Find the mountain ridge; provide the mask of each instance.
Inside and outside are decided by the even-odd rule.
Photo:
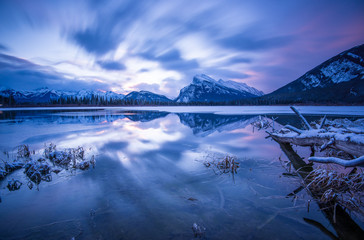
[[[309,102],[328,103],[326,102],[339,103],[353,103],[358,102],[364,103],[364,86],[363,82],[364,76],[364,44],[363,44],[342,52],[325,61],[314,68],[308,71],[303,75],[297,79],[287,84],[268,94],[261,97],[262,100],[271,101],[276,103],[295,102],[305,103]]]
[[[123,100],[127,101],[130,100],[139,102],[140,104],[144,102],[148,102],[163,103],[167,103],[172,102],[174,101],[170,99],[163,95],[153,93],[149,91],[142,90],[140,91],[135,91],[131,92],[125,96]]]
[[[86,100],[92,101],[95,99],[106,101],[115,101],[124,99],[124,94],[120,94],[110,91],[99,91],[87,90],[83,89],[78,91],[66,91],[50,89],[46,87],[40,88],[33,90],[20,91],[9,88],[4,88],[4,87],[0,89],[0,96],[9,98],[11,95],[17,104],[38,103],[55,103],[57,102],[62,103],[66,103],[70,99],[77,99],[81,101]]]
[[[187,101],[178,101],[180,96],[173,100],[166,97],[166,96],[143,90],[139,91],[133,91],[126,95],[116,93],[109,91],[97,91],[89,90],[71,91],[53,90],[45,87],[30,91],[19,91],[12,89],[2,87],[0,90],[0,96],[4,97],[8,97],[12,96],[17,104],[32,104],[63,103],[72,102],[94,104],[109,102],[119,102],[123,100],[125,104],[144,104],[148,103],[161,104],[182,103],[201,102],[201,96],[206,98],[203,102],[225,102],[245,98],[256,97],[263,92],[245,84],[231,81],[216,80],[204,74],[194,76],[192,83],[181,90],[182,92],[186,89],[191,88],[191,84],[196,87],[202,88],[197,93],[194,91],[194,96],[190,97]],[[250,93],[249,91],[256,93],[257,94]]]

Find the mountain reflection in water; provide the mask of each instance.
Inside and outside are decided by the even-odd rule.
[[[27,120],[32,119],[33,122],[42,123],[42,122],[47,123],[67,124],[78,123],[103,123],[112,122],[126,118],[135,122],[148,122],[160,118],[164,118],[171,113],[165,112],[139,111],[107,112],[103,111],[75,112],[58,112],[47,111],[46,115],[43,111],[7,111],[0,115],[0,121],[5,122],[11,122],[19,124]],[[195,135],[205,136],[217,131],[232,130],[240,128],[244,128],[255,120],[257,116],[253,115],[218,115],[210,113],[177,113],[181,123],[191,128]],[[34,119],[34,115],[41,116]]]

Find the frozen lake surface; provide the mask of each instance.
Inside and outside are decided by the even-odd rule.
[[[312,198],[304,189],[294,198],[286,196],[301,185],[299,177],[285,175],[287,159],[275,142],[265,138],[267,134],[263,131],[254,130],[251,124],[260,114],[278,117],[275,126],[289,124],[300,127],[300,123],[288,107],[184,107],[62,108],[2,110],[0,117],[0,151],[10,151],[10,156],[15,156],[16,146],[26,144],[37,153],[41,152],[45,143],[55,143],[59,149],[81,146],[96,154],[96,167],[87,171],[63,171],[57,175],[53,174],[53,182],[40,182],[39,191],[34,188],[30,190],[26,185],[28,181],[20,169],[0,182],[0,239],[97,239],[194,239],[192,227],[195,222],[205,229],[205,239],[330,239],[327,235],[303,219],[311,219],[323,225],[330,231],[335,231],[316,203],[312,201],[308,212],[307,204]],[[329,118],[345,117],[353,119],[364,115],[364,107],[296,107],[311,120],[315,120],[328,113]],[[203,162],[212,157],[219,158],[227,155],[236,156],[240,164],[237,174],[221,174],[215,169],[206,167]],[[12,178],[20,180],[23,184],[20,190],[10,192],[6,187],[7,181]]]
[[[82,110],[86,109],[101,110],[121,110],[125,111],[129,110],[144,111],[158,111],[174,113],[209,113],[222,114],[245,115],[274,114],[292,114],[292,110],[287,106],[158,106],[154,107],[150,106],[144,107],[136,107],[132,106],[130,107],[50,107],[28,108],[6,108],[0,109],[2,111],[25,110],[30,110],[28,111],[37,110]],[[303,114],[321,115],[325,114],[330,115],[343,115],[364,116],[364,106],[298,106],[297,109]]]

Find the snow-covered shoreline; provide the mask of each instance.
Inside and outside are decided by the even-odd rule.
[[[150,111],[157,111],[175,113],[210,113],[228,115],[250,115],[273,114],[294,114],[288,106],[130,106],[128,107],[36,107],[14,108],[0,108],[0,111],[16,111],[35,110],[39,111],[44,110],[120,110]],[[302,114],[319,115],[337,115],[364,116],[364,106],[298,106],[296,107]]]

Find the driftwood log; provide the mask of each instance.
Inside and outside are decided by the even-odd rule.
[[[347,153],[356,159],[350,161],[336,158],[318,158],[313,156],[308,160],[323,163],[332,163],[339,164],[346,167],[351,166],[358,166],[364,164],[364,138],[363,134],[351,131],[347,129],[336,129],[334,128],[324,129],[324,125],[326,120],[326,115],[322,120],[320,125],[315,126],[318,129],[313,129],[301,113],[296,108],[290,107],[293,111],[301,120],[307,130],[302,130],[287,124],[280,132],[268,132],[268,133],[272,139],[279,143],[284,143],[302,146],[308,146],[313,149],[314,146],[319,147],[321,152],[327,148],[332,148]]]
[[[348,140],[337,140],[332,141],[332,138],[335,138],[335,134],[317,134],[316,136],[301,134],[291,135],[293,134],[284,134],[270,133],[271,137],[276,141],[284,143],[290,143],[294,145],[305,146],[324,146],[331,141],[332,143],[326,146],[327,147],[334,148],[348,153],[353,156],[360,156],[364,155],[364,144],[362,143],[355,142]]]

